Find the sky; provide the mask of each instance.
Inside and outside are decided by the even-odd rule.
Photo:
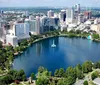
[[[37,7],[38,5],[38,7],[42,6],[55,7],[63,7],[61,6],[66,7],[72,7],[73,5],[79,3],[77,4],[81,4],[81,6],[88,7],[100,7],[100,0],[0,0],[0,7]]]

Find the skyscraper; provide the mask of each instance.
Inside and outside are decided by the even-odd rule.
[[[40,26],[40,17],[38,16],[36,16],[36,33],[39,34],[41,33]]]
[[[80,4],[76,4],[74,7],[76,13],[77,12],[79,15],[80,11]]]
[[[70,24],[73,23],[74,15],[74,9],[72,8],[68,8],[66,11],[66,24]]]
[[[59,18],[61,22],[64,22],[66,18],[66,10],[61,10],[61,12],[59,14]]]

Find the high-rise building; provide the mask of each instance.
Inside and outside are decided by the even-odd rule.
[[[74,7],[75,13],[76,11],[79,15],[80,11],[80,4],[76,4]]]
[[[25,39],[29,38],[30,37],[29,34],[29,23],[25,22],[26,23],[20,23],[14,22],[11,26],[10,30],[9,31],[10,35],[14,36],[18,36],[17,37],[18,40]]]
[[[73,23],[74,17],[74,9],[72,8],[68,8],[66,11],[66,24],[68,24],[71,23],[69,24]]]
[[[92,12],[91,11],[87,11],[85,12],[84,13],[85,19],[91,19],[92,15]]]
[[[32,20],[29,21],[30,29],[31,34],[37,34],[36,31],[37,27],[36,29],[36,19]]]
[[[47,12],[47,15],[50,19],[50,17],[54,17],[54,12],[51,10]]]
[[[41,33],[40,24],[40,17],[38,16],[36,16],[36,33],[39,34]]]
[[[78,17],[78,23],[83,23],[84,21],[84,15],[83,14],[79,14]]]
[[[59,18],[61,22],[67,21],[66,20],[66,10],[61,10],[61,12],[59,14]]]

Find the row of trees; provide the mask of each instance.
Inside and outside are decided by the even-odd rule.
[[[100,68],[100,62],[97,62],[93,64],[91,61],[86,61],[88,62],[84,62],[81,66],[79,63],[76,67],[72,68],[74,67],[68,67],[66,70],[62,68],[58,69],[54,72],[54,76],[53,77],[50,71],[49,71],[45,68],[44,67],[40,67],[38,70],[38,77],[36,81],[37,83],[37,85],[71,85],[75,83],[76,81],[76,79],[82,79],[86,76],[84,74],[91,72],[92,72],[93,68],[94,69]],[[95,79],[98,75],[98,73],[96,72],[91,75],[92,79]],[[87,85],[89,84],[85,84],[83,85]],[[84,82],[87,83],[87,81]]]
[[[25,81],[26,80],[26,76],[24,71],[22,70],[18,71],[14,70],[11,70],[7,73],[8,74],[0,78],[0,85],[7,85],[15,81]]]

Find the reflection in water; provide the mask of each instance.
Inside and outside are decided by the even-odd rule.
[[[18,70],[23,69],[25,72],[28,78],[32,72],[36,73],[38,69],[39,66],[43,66],[47,68],[49,70],[53,72],[56,70],[54,69],[65,68],[65,69],[69,66],[74,66],[79,63],[81,64],[82,63],[87,60],[90,60],[95,62],[96,61],[100,60],[100,56],[99,58],[100,52],[100,43],[93,42],[89,40],[80,38],[76,38],[60,37],[53,37],[55,38],[51,38],[43,40],[39,42],[35,43],[24,52],[25,53],[21,55],[16,58],[13,63],[14,63],[13,69],[17,69]],[[51,45],[53,41],[54,40],[57,47],[55,48],[51,48]]]
[[[36,43],[36,55],[39,56],[41,55],[42,51],[42,43]]]

